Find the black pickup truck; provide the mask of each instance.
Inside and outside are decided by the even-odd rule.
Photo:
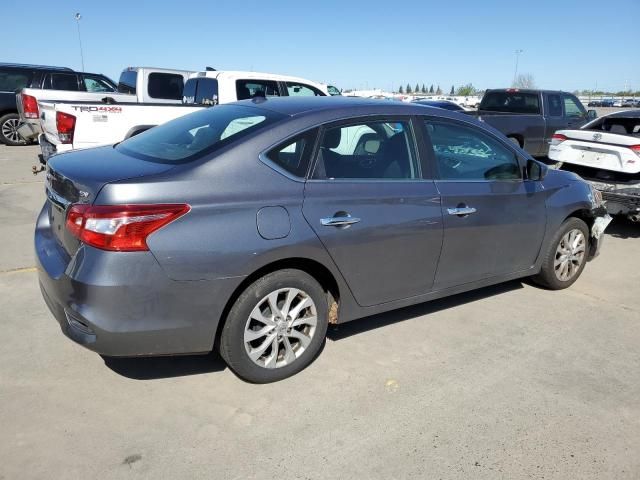
[[[546,156],[548,152],[548,143],[555,131],[568,128],[578,128],[597,116],[595,110],[587,111],[578,98],[572,94],[560,91],[520,89],[492,89],[485,92],[477,112],[470,112],[481,120],[494,127],[533,156]]]

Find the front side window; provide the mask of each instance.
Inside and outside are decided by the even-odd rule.
[[[29,82],[29,77],[27,74],[9,71],[0,71],[0,91],[10,92],[14,92],[23,88],[27,86]]]
[[[70,74],[52,73],[49,77],[49,82],[45,82],[45,88],[48,84],[49,89],[57,90],[74,91],[79,91],[78,80],[75,74]]]
[[[502,180],[521,180],[521,173],[515,153],[495,139],[473,127],[427,119],[425,123],[432,145],[440,180],[487,180],[491,181]]]
[[[314,129],[285,142],[269,151],[266,156],[273,162],[281,168],[295,176],[302,178],[305,177],[309,163],[317,133],[317,129]]]
[[[83,78],[83,82],[87,92],[111,92],[115,91],[112,85],[105,80],[99,77],[93,76],[89,76],[85,75]]]
[[[237,100],[243,100],[258,97],[265,97],[280,96],[277,83],[276,81],[266,80],[236,80]]]
[[[282,114],[257,108],[234,105],[220,105],[215,107],[201,110],[150,129],[118,144],[115,148],[135,157],[158,163],[183,163],[194,160],[236,141],[286,117]]]
[[[319,90],[311,86],[305,84],[293,82],[286,82],[287,91],[289,96],[325,96],[325,94]]]
[[[564,101],[565,115],[568,117],[583,117],[586,113],[581,105],[578,100],[573,97],[569,95],[564,95]]]
[[[340,96],[341,94],[340,90],[336,87],[332,85],[328,85],[327,89],[330,96]]]
[[[184,79],[182,75],[156,72],[148,74],[148,94],[151,98],[171,100],[181,100],[184,86]]]
[[[377,179],[394,180],[415,179],[419,177],[412,133],[409,122],[405,120],[399,121],[366,121],[343,126],[332,127],[325,130],[320,143],[313,175],[313,179]]]

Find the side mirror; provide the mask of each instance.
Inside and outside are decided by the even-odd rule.
[[[527,178],[532,181],[542,181],[545,177],[548,170],[547,166],[537,161],[529,159],[526,165]]]
[[[587,111],[587,119],[592,120],[596,119],[598,117],[597,112],[596,110],[591,109]]]

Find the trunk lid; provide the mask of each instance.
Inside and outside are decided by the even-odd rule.
[[[67,212],[71,205],[78,203],[93,203],[103,186],[109,183],[122,180],[159,174],[174,168],[175,165],[149,162],[123,154],[111,146],[107,146],[63,154],[52,157],[47,164],[46,178],[47,210],[52,231],[60,243],[71,256],[78,250],[79,241],[69,233],[65,225]]]

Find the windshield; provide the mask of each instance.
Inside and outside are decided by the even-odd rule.
[[[201,110],[153,128],[117,144],[116,149],[141,159],[162,163],[184,163],[201,157],[285,117],[283,114],[248,106],[230,105],[222,105]]]

